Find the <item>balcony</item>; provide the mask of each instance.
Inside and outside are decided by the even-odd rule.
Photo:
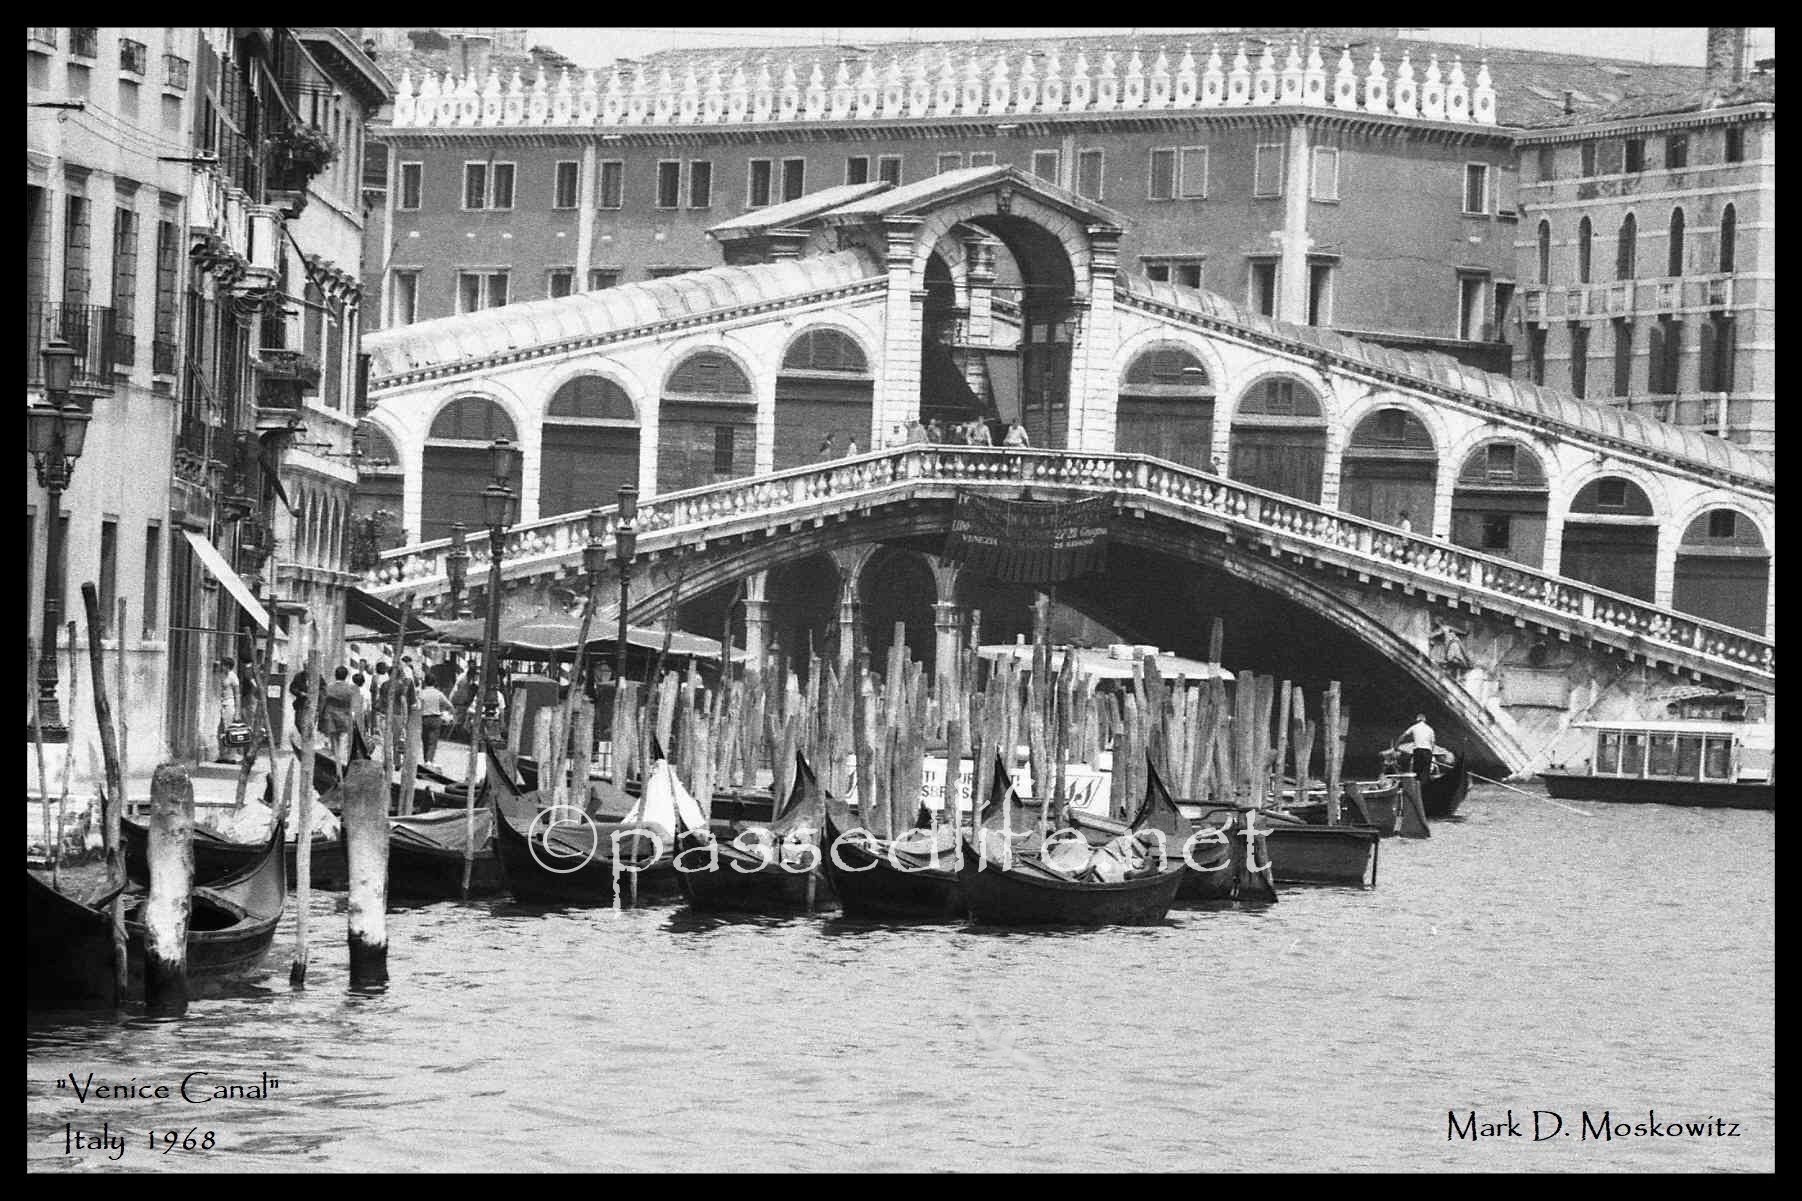
[[[1734,304],[1734,276],[1730,274],[1707,279],[1705,289],[1706,302],[1707,307],[1730,309]]]
[[[1547,312],[1547,294],[1544,288],[1528,289],[1522,296],[1524,319],[1530,322],[1545,322]]]
[[[288,428],[298,425],[303,407],[303,394],[318,388],[321,372],[318,360],[300,351],[264,347],[252,364],[258,375],[257,389],[258,425],[260,429]]]
[[[1609,285],[1607,289],[1607,310],[1610,316],[1631,316],[1633,309],[1633,284],[1628,280]]]
[[[43,386],[41,349],[59,336],[76,350],[71,382],[71,392],[90,396],[112,395],[114,388],[114,311],[108,307],[38,302],[28,304],[27,388]]]

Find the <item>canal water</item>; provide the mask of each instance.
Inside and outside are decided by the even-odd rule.
[[[1774,815],[1643,806],[1559,806],[1483,786],[1426,841],[1384,841],[1375,891],[1291,888],[1269,909],[1177,909],[1164,927],[1052,933],[857,924],[835,919],[712,920],[673,905],[630,911],[529,911],[507,903],[439,904],[390,916],[392,986],[381,996],[348,993],[340,896],[316,897],[311,987],[288,990],[289,932],[277,944],[267,977],[235,996],[196,1003],[182,1021],[114,1017],[28,1025],[27,1162],[35,1170],[1312,1170],[1640,1171],[1774,1170]],[[171,1087],[168,1100],[76,1094],[93,1083]],[[214,1085],[263,1085],[267,1096],[208,1099]],[[102,1130],[124,1150],[71,1148]]]

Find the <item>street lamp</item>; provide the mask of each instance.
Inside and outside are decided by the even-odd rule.
[[[450,618],[464,616],[460,602],[467,578],[468,562],[471,557],[466,545],[464,523],[456,522],[451,525],[450,548],[446,558],[446,566],[449,589],[448,604],[443,616]]]
[[[490,563],[481,684],[481,737],[485,743],[490,739],[490,726],[497,716],[495,689],[495,652],[499,632],[502,544],[507,528],[515,521],[517,498],[509,485],[520,460],[520,451],[510,440],[503,437],[496,440],[491,447],[493,481],[484,489],[482,500],[484,520],[488,527]]]
[[[635,486],[625,484],[618,491],[618,513],[615,534],[615,561],[618,567],[620,592],[614,672],[616,687],[622,686],[626,677],[629,594],[631,568],[636,552],[637,532],[635,523],[637,508],[637,490]]]
[[[61,495],[69,483],[75,462],[83,451],[91,413],[68,395],[78,351],[58,336],[40,350],[47,403],[27,406],[27,437],[39,484],[47,490],[46,561],[42,638],[37,672],[39,723],[44,742],[65,743],[68,729],[61,721],[57,694],[57,633],[60,623],[65,575],[63,531],[60,510]]]

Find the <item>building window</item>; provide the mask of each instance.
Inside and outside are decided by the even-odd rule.
[[[1596,482],[1596,507],[1601,508],[1625,509],[1627,503],[1627,481],[1619,477],[1607,477]]]
[[[1665,164],[1666,169],[1674,170],[1687,168],[1688,146],[1688,136],[1684,134],[1671,134],[1666,137]]]
[[[1572,394],[1580,398],[1585,396],[1589,336],[1587,327],[1574,322],[1569,328],[1570,358],[1570,382]]]
[[[1613,386],[1613,395],[1619,397],[1629,396],[1630,392],[1633,346],[1632,322],[1624,318],[1618,318],[1613,321],[1614,333],[1613,364],[1614,375]]]
[[[599,163],[598,207],[602,209],[621,209],[623,200],[623,160],[604,160]]]
[[[1734,388],[1734,321],[1724,313],[1712,313],[1701,325],[1700,370],[1699,390],[1706,392],[1732,392]]]
[[[782,161],[782,201],[798,200],[804,193],[804,183],[806,162],[805,158],[787,158]]]
[[[97,58],[97,27],[70,27],[70,55],[89,58]]]
[[[511,210],[514,205],[514,191],[515,165],[511,163],[494,163],[492,167],[490,195],[490,208],[497,210]]]
[[[1509,548],[1511,536],[1511,516],[1506,514],[1492,514],[1483,516],[1481,532],[1481,550],[1505,551]]]
[[[1483,215],[1488,213],[1489,169],[1488,164],[1476,163],[1467,163],[1465,169],[1465,179],[1463,203],[1463,211],[1467,214]]]
[[[987,167],[995,165],[996,157],[995,152],[970,152],[968,160],[970,168]]]
[[[554,185],[553,208],[566,210],[578,208],[580,189],[579,185],[580,165],[579,161],[558,161],[554,168]]]
[[[1489,289],[1489,277],[1485,275],[1460,273],[1458,277],[1460,298],[1458,322],[1458,338],[1472,342],[1484,340],[1484,308],[1485,296]]]
[[[1538,224],[1537,237],[1537,282],[1542,285],[1548,284],[1551,246],[1551,229],[1548,221],[1543,220]]]
[[[1624,149],[1624,170],[1628,173],[1639,173],[1645,170],[1645,142],[1643,138],[1630,138],[1625,140]]]
[[[1150,151],[1149,164],[1148,200],[1169,200],[1174,198],[1176,193],[1176,151],[1172,149],[1154,149]]]
[[[1528,364],[1529,382],[1540,385],[1544,385],[1545,345],[1545,328],[1535,325],[1528,327]]]
[[[419,274],[418,270],[400,271],[394,272],[394,284],[391,317],[391,323],[397,327],[415,323],[418,319],[418,304]]]
[[[149,521],[146,528],[142,596],[142,639],[153,640],[157,638],[160,606],[161,562],[161,524],[157,521]]]
[[[108,638],[115,637],[119,632],[116,624],[117,596],[117,519],[102,519],[100,531],[98,597],[101,621],[102,636]]]
[[[1554,147],[1546,145],[1537,148],[1537,169],[1538,179],[1542,182],[1551,181],[1556,178],[1555,169],[1556,156]]]
[[[421,208],[423,163],[419,162],[401,162],[399,166],[400,183],[398,202],[398,208],[403,211],[414,211]]]
[[[547,297],[552,298],[562,298],[572,294],[574,281],[574,267],[570,268],[552,268],[547,273]]]
[[[1729,509],[1716,509],[1709,512],[1708,535],[1711,539],[1724,540],[1733,540],[1737,535],[1736,513]]]
[[[1724,146],[1723,161],[1729,163],[1738,163],[1745,160],[1745,133],[1744,126],[1729,126],[1724,132]]]
[[[773,161],[768,159],[750,159],[748,173],[747,208],[768,207],[771,202],[771,189],[773,170]]]
[[[467,313],[489,308],[505,306],[508,302],[508,271],[461,271],[458,276],[458,313]]]
[[[621,273],[620,269],[598,268],[591,268],[588,273],[588,291],[602,290],[616,286],[620,282]]]
[[[847,156],[844,181],[847,185],[862,184],[868,182],[870,175],[870,158],[866,156]]]
[[[1596,144],[1592,142],[1585,142],[1579,146],[1580,161],[1579,177],[1593,177],[1596,173]]]
[[[135,365],[135,324],[138,250],[138,218],[136,213],[124,206],[115,209],[113,248],[112,306],[114,311],[114,361],[121,366]]]
[[[1617,280],[1630,280],[1634,278],[1636,269],[1636,255],[1637,229],[1635,216],[1629,212],[1623,220],[1617,238],[1617,255],[1616,276]]]
[[[1283,192],[1285,144],[1281,143],[1259,143],[1254,146],[1254,170],[1253,197],[1279,197]]]
[[[1056,150],[1038,150],[1032,154],[1032,175],[1054,185],[1058,185],[1062,155]]]
[[[1651,328],[1648,369],[1648,392],[1660,395],[1671,395],[1677,391],[1678,375],[1681,347],[1681,323],[1668,316],[1661,316]]]
[[[465,163],[464,205],[464,210],[479,210],[486,208],[487,186],[487,163]]]
[[[1669,242],[1667,268],[1667,275],[1673,277],[1684,275],[1684,253],[1685,219],[1682,208],[1675,208],[1672,214],[1669,226]]]
[[[1332,147],[1315,147],[1312,152],[1312,165],[1310,195],[1313,200],[1335,202],[1339,200],[1339,149]]]
[[[680,205],[680,186],[681,162],[672,160],[663,160],[658,163],[657,187],[655,204],[657,208],[672,209]]]
[[[714,427],[714,470],[716,474],[731,474],[733,471],[735,426],[722,425]]]
[[[1485,477],[1489,482],[1508,483],[1516,482],[1518,467],[1517,447],[1511,443],[1492,443],[1486,448]]]
[[[940,153],[936,157],[935,169],[937,173],[942,173],[961,169],[963,162],[961,153]]]
[[[1104,152],[1100,149],[1084,149],[1077,152],[1077,167],[1076,192],[1085,198],[1099,200],[1103,198]]]
[[[1276,299],[1277,263],[1273,260],[1251,260],[1249,264],[1249,279],[1248,304],[1255,312],[1268,317],[1275,317]]]
[[[65,255],[63,302],[68,305],[87,305],[89,298],[89,276],[88,267],[90,240],[88,201],[83,197],[71,196],[66,198],[64,251]]]
[[[1202,287],[1203,269],[1203,260],[1197,259],[1142,259],[1143,270],[1148,279],[1163,282],[1168,282],[1198,289]]]
[[[1330,324],[1331,320],[1333,284],[1333,267],[1331,263],[1310,261],[1309,270],[1308,324],[1318,326]]]
[[[1198,199],[1207,197],[1209,154],[1207,147],[1185,147],[1180,151],[1179,195],[1185,199]]]
[[[1494,294],[1494,304],[1489,341],[1509,341],[1512,301],[1515,288],[1514,283],[1496,283]]]
[[[120,61],[121,70],[144,76],[147,72],[148,55],[146,44],[134,40],[122,38],[120,42]]]
[[[1720,273],[1730,273],[1735,270],[1736,248],[1736,211],[1734,205],[1730,204],[1724,208],[1720,222],[1719,233],[1719,250],[1718,269]]]
[[[711,207],[711,160],[691,160],[689,164],[689,186],[688,207],[692,209],[705,209]]]
[[[877,176],[880,181],[897,187],[902,182],[903,170],[903,155],[884,155],[877,158]]]
[[[159,220],[157,234],[156,286],[152,365],[153,374],[176,375],[177,331],[180,309],[177,291],[183,240],[173,220]]]
[[[1582,284],[1590,284],[1592,273],[1593,227],[1591,220],[1588,216],[1583,216],[1579,223],[1577,241],[1578,282]]]

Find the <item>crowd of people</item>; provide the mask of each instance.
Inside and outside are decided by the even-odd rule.
[[[1029,434],[1017,418],[1006,425],[997,444],[993,428],[1003,424],[978,418],[960,422],[944,422],[936,419],[893,424],[887,437],[882,440],[881,449],[896,449],[911,445],[927,444],[1022,448],[1031,446]],[[859,456],[863,451],[854,433],[847,437],[843,451],[839,449],[837,431],[824,435],[816,454],[816,461],[823,462]]]

